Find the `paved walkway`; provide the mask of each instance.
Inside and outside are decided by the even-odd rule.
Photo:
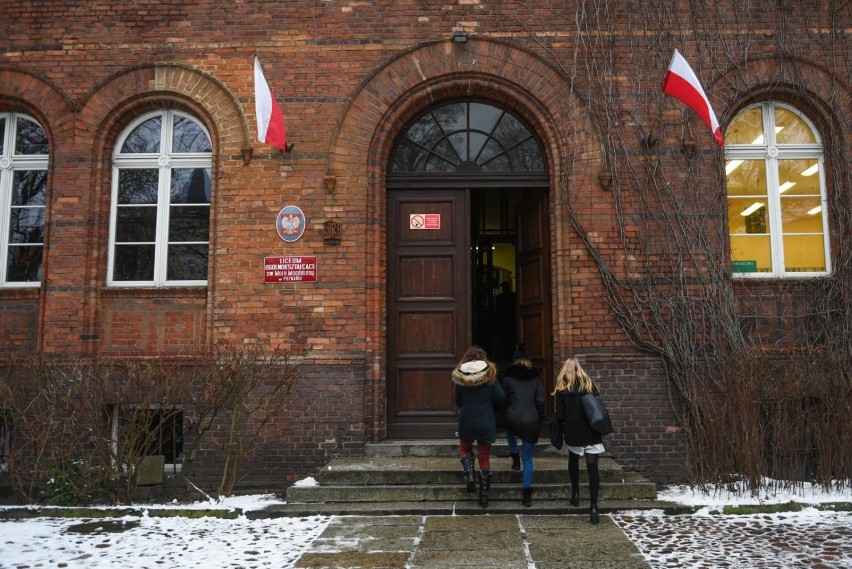
[[[469,567],[503,569],[551,569],[590,568],[637,569],[648,567],[638,550],[608,516],[602,516],[600,524],[593,527],[585,516],[479,515],[470,516],[339,517],[333,520],[296,563],[297,568],[343,567],[384,568],[419,568],[428,569]]]
[[[296,562],[295,567],[304,569],[325,567],[402,568],[442,569],[466,567],[515,569],[626,569],[682,567],[705,568],[852,568],[852,516],[848,513],[825,513],[805,520],[798,514],[777,514],[753,516],[666,516],[661,513],[629,512],[601,517],[601,523],[593,527],[585,516],[521,515],[348,517],[335,517],[320,536],[315,539]]]

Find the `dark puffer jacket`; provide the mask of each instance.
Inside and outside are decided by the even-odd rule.
[[[505,418],[507,429],[510,433],[527,442],[537,443],[541,429],[541,422],[544,416],[544,391],[537,367],[529,368],[523,365],[513,364],[506,368],[502,383],[506,396],[507,404],[505,412]]]
[[[584,392],[564,390],[556,393],[555,411],[562,421],[565,444],[569,446],[578,446],[583,447],[602,443],[602,436],[590,426],[586,419],[581,400]]]
[[[503,404],[506,396],[497,380],[489,383],[488,370],[469,374],[465,374],[457,367],[452,374],[452,379],[455,384],[455,402],[459,409],[458,430],[460,439],[468,443],[476,441],[480,443],[493,444],[496,440],[496,420],[494,408]]]

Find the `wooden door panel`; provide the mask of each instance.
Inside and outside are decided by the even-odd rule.
[[[470,338],[469,233],[469,200],[466,190],[393,190],[388,193],[388,354],[387,369],[388,401],[388,435],[393,438],[427,438],[453,436],[457,424],[450,374]],[[429,230],[412,222],[412,215],[432,215]]]
[[[553,388],[552,338],[549,251],[549,234],[547,196],[545,192],[538,192],[522,201],[517,207],[517,264],[518,278],[517,283],[519,340],[526,344],[528,356],[542,372],[542,379],[546,392],[550,393]],[[552,398],[546,397],[548,410],[552,410]]]

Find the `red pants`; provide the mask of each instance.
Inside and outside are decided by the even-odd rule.
[[[490,454],[491,444],[477,442],[477,458],[480,470],[486,471],[490,471]],[[472,444],[464,441],[460,439],[459,442],[460,456],[463,457],[472,453]]]

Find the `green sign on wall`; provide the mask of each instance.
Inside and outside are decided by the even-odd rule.
[[[757,260],[737,260],[731,262],[731,269],[733,273],[750,273],[757,272]]]

